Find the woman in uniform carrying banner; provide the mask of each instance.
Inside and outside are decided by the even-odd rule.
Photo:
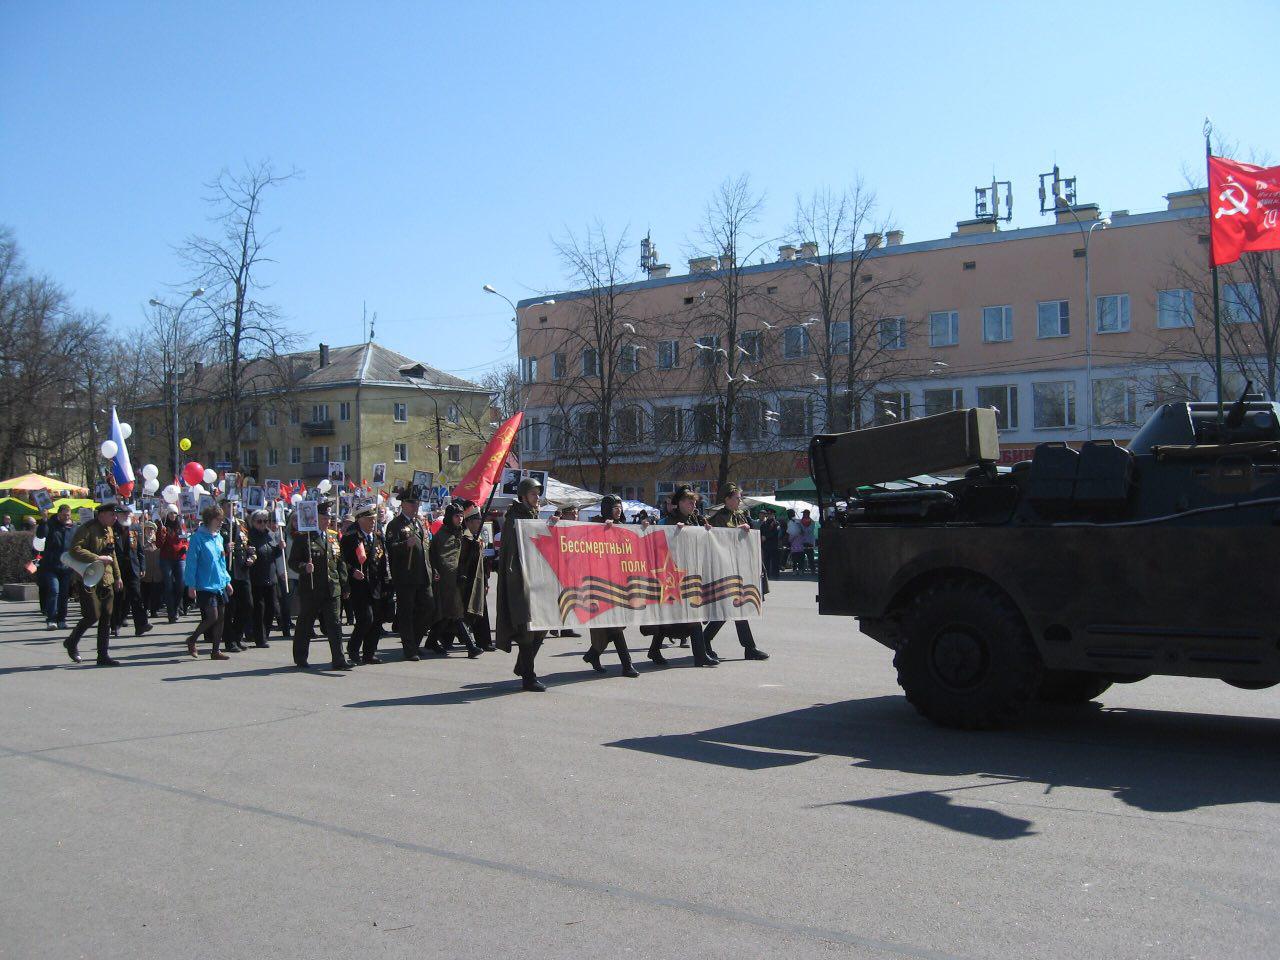
[[[497,583],[495,640],[498,647],[508,653],[515,646],[519,652],[513,673],[522,679],[522,689],[531,692],[543,692],[547,689],[539,680],[535,671],[535,660],[545,632],[529,630],[530,610],[525,592],[524,573],[521,564],[516,523],[521,520],[537,520],[541,484],[533,477],[521,479],[517,489],[517,500],[507,511],[502,531],[501,546],[497,564]]]
[[[583,658],[597,673],[607,673],[600,661],[601,654],[611,642],[614,646],[620,659],[622,676],[634,678],[640,675],[634,668],[626,643],[622,627],[590,628],[590,646]],[[600,515],[593,518],[593,522],[600,522],[608,526],[624,522],[621,499],[612,495],[607,495],[601,499]]]
[[[663,637],[688,637],[692,646],[695,667],[713,667],[720,661],[708,653],[704,641],[702,624],[698,621],[641,628],[641,632],[652,637],[648,658],[656,664],[665,666],[667,662],[661,651]],[[707,527],[707,520],[697,512],[697,494],[689,485],[683,485],[674,492],[671,501],[672,507],[663,519],[662,524],[681,528],[691,525]]]

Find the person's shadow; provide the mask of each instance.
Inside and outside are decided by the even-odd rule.
[[[1074,707],[1041,707],[1016,730],[971,732],[940,728],[917,716],[902,697],[886,696],[826,704],[693,733],[619,740],[608,746],[750,771],[802,764],[822,756],[849,756],[856,766],[935,777],[982,778],[994,784],[1017,781],[1043,784],[1046,793],[1060,786],[1106,791],[1124,803],[1145,811],[1168,813],[1234,803],[1280,802],[1280,765],[1274,763],[1280,720],[1105,707],[1097,703]],[[834,804],[886,811],[991,839],[1013,839],[1033,834],[1032,823],[986,806],[968,806],[956,797],[986,786],[967,784],[955,790],[924,791],[839,801]]]

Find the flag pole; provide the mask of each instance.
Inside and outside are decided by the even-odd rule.
[[[1211,239],[1210,246],[1210,253],[1212,284],[1212,296],[1215,354],[1215,365],[1218,441],[1222,441],[1221,435],[1224,417],[1221,327],[1219,297],[1219,277]],[[1205,139],[1206,161],[1206,191],[1210,190],[1212,181],[1209,163],[1212,156],[1210,138],[1213,129],[1210,120],[1206,118],[1203,129]],[[1212,223],[1209,231],[1212,235]]]

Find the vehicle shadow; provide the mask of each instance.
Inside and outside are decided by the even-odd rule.
[[[1042,708],[1017,728],[1003,731],[968,732],[940,728],[917,716],[902,697],[885,696],[815,706],[741,723],[684,734],[619,740],[608,746],[751,771],[798,764],[823,756],[847,756],[859,767],[935,777],[963,777],[1043,784],[1046,794],[1059,786],[1104,791],[1133,808],[1156,813],[1175,813],[1228,804],[1280,802],[1280,765],[1259,760],[1274,757],[1280,720],[1108,707],[1095,703],[1076,707]],[[918,791],[839,803],[899,814],[992,839],[1012,839],[1032,834],[1031,823],[987,807],[970,807],[957,802],[954,791]]]

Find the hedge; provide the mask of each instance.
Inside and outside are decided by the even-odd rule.
[[[32,548],[33,534],[28,531],[17,531],[13,532],[0,532],[0,583],[34,583],[34,575],[26,571],[25,564],[32,559]]]

